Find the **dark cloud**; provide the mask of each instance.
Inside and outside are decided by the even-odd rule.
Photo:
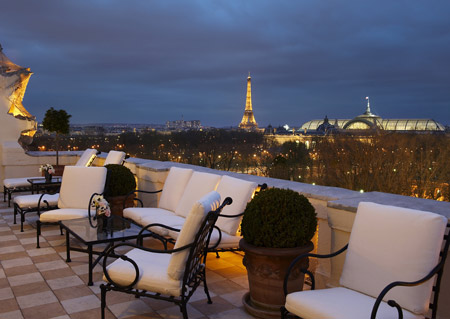
[[[205,125],[224,126],[237,125],[242,116],[245,103],[247,71],[252,72],[253,102],[256,119],[261,125],[286,123],[297,126],[310,119],[324,116],[350,118],[364,112],[364,97],[370,95],[372,109],[385,118],[433,118],[445,124],[450,124],[450,74],[449,70],[450,38],[449,2],[441,0],[429,2],[418,0],[379,1],[351,0],[344,1],[232,0],[148,1],[132,0],[32,1],[34,0],[4,2],[0,11],[0,40],[5,52],[14,62],[31,68],[33,72],[24,101],[28,110],[40,120],[48,107],[65,108],[72,116],[72,122],[107,122],[160,123],[181,118],[200,119]]]

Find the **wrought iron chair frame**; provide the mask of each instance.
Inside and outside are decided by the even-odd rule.
[[[21,228],[21,232],[23,232],[23,225],[25,221],[25,215],[28,213],[32,212],[45,211],[55,209],[57,208],[57,205],[50,205],[47,200],[42,200],[42,202],[46,204],[46,206],[42,207],[40,207],[40,202],[41,202],[42,195],[49,194],[50,193],[43,193],[39,199],[38,206],[39,207],[34,207],[22,208],[16,203],[14,203],[14,224],[16,224],[16,215],[20,213]]]
[[[103,266],[103,271],[108,283],[100,285],[101,293],[101,318],[105,319],[106,297],[106,293],[111,290],[118,291],[134,295],[137,297],[147,297],[172,302],[179,306],[184,319],[188,319],[187,308],[187,303],[199,285],[203,282],[205,294],[207,295],[208,303],[212,303],[206,281],[206,263],[207,249],[212,231],[219,214],[223,207],[232,203],[231,198],[227,197],[217,209],[208,213],[192,243],[176,249],[164,250],[146,248],[141,245],[143,238],[139,235],[135,244],[129,243],[120,243],[109,248],[104,257]],[[185,267],[181,288],[181,295],[177,297],[132,288],[137,283],[139,276],[139,268],[135,261],[125,255],[116,254],[115,249],[122,246],[127,246],[140,249],[144,251],[156,253],[172,253],[184,250],[189,249],[189,255]],[[110,278],[107,268],[107,258],[110,256],[122,259],[131,263],[135,270],[135,279],[129,285],[125,286],[116,283]],[[163,227],[172,230],[176,230],[163,224],[149,224],[141,230],[141,234],[151,227]]]
[[[411,282],[396,281],[389,284],[381,291],[376,300],[372,309],[371,315],[370,319],[376,319],[376,315],[379,307],[385,295],[393,288],[399,286],[417,286],[431,279],[436,275],[436,279],[433,286],[433,294],[432,301],[429,306],[432,313],[430,319],[435,319],[437,315],[438,301],[440,289],[440,285],[446,260],[450,246],[450,223],[448,223],[446,229],[446,233],[444,236],[442,248],[440,254],[440,259],[437,265],[425,276],[417,281]],[[287,287],[289,276],[298,262],[305,257],[322,258],[328,258],[335,257],[348,249],[348,244],[339,250],[333,253],[324,255],[309,253],[300,255],[294,259],[289,267],[285,277],[283,287],[285,296],[288,295]],[[386,303],[391,307],[395,307],[398,311],[399,319],[403,319],[403,312],[401,306],[394,300],[390,300]],[[300,269],[300,271],[309,276],[311,280],[311,290],[315,290],[315,283],[314,274],[306,269]],[[280,309],[282,318],[299,318],[291,313],[283,306]]]

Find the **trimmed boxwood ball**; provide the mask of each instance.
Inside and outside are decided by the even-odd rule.
[[[108,174],[107,183],[105,189],[105,195],[110,197],[117,196],[122,196],[126,195],[132,191],[136,189],[136,183],[135,178],[132,172],[126,167],[122,165],[114,164],[109,164],[105,166],[108,170]]]
[[[241,226],[242,235],[246,242],[255,246],[271,248],[288,248],[304,246],[313,238],[317,225],[316,213],[314,208],[306,197],[294,191],[287,189],[271,188],[260,192],[247,204]]]

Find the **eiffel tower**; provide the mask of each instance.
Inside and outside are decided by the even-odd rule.
[[[255,119],[252,108],[251,91],[251,80],[250,71],[247,80],[247,91],[246,104],[244,114],[240,124],[239,123],[239,128],[247,130],[254,130],[258,128],[258,125]]]

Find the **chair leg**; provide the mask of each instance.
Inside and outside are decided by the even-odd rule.
[[[220,258],[220,256],[218,252],[216,250],[216,258]]]
[[[186,301],[183,301],[180,305],[180,309],[183,315],[183,319],[188,319],[187,308]]]
[[[15,203],[14,205],[14,219],[13,223],[16,224],[16,219],[17,211],[17,207]]]
[[[207,303],[209,304],[212,304],[212,302],[209,292],[206,280],[206,275],[205,270],[203,274],[203,279],[204,291],[207,296],[207,301],[208,299]]]
[[[101,293],[101,319],[105,319],[105,315],[106,299],[106,285],[102,284],[100,285]]]
[[[37,248],[40,248],[39,241],[39,237],[41,233],[41,224],[40,220],[37,220],[36,224],[37,240]]]
[[[63,229],[61,225],[60,226],[60,234],[63,235]]]
[[[25,221],[25,213],[23,212],[19,213],[21,214],[21,232],[23,232],[23,225]]]

